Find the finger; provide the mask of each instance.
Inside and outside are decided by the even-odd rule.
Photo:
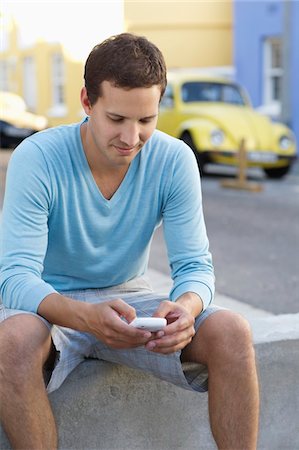
[[[103,340],[105,344],[112,348],[130,348],[139,347],[147,344],[151,338],[151,332],[135,329],[127,324],[120,320],[122,323],[117,331],[110,329],[103,333],[102,332],[94,333],[98,339]]]
[[[191,342],[194,335],[194,333],[187,333],[183,339],[182,336],[179,336],[175,339],[170,340],[172,341],[161,343],[153,347],[152,350],[153,351],[157,353],[168,354],[175,352],[184,348]]]
[[[183,349],[184,348],[191,342],[192,338],[189,338],[175,345],[173,345],[165,347],[159,347],[157,346],[149,349],[151,352],[163,354],[170,354]]]
[[[148,342],[145,347],[149,350],[164,353],[168,353],[178,350],[176,349],[184,348],[187,344],[191,342],[192,339],[195,334],[195,331],[193,327],[191,327],[186,330],[182,332],[172,335],[166,335],[159,339],[155,339]]]
[[[131,326],[123,320],[119,318],[119,321],[116,322],[114,327],[113,330],[114,335],[116,335],[119,339],[120,340],[128,342],[136,342],[140,345],[141,345],[145,343],[151,338],[152,338],[152,333],[149,331],[141,329]]]
[[[178,333],[183,331],[194,326],[195,321],[193,317],[184,315],[185,316],[178,317],[175,321],[168,324],[164,329],[165,335],[169,335]]]
[[[184,311],[184,309],[179,307],[175,302],[167,301],[162,301],[156,311],[153,315],[155,317],[163,317],[167,319],[168,326],[165,329],[165,334],[175,333],[188,327],[193,325],[195,320],[194,317]]]
[[[136,318],[136,312],[135,308],[125,302],[121,299],[115,299],[117,300],[113,300],[110,302],[110,306],[116,311],[118,315],[123,317],[128,321],[126,322],[130,322]]]
[[[148,331],[139,329],[129,326],[127,322],[123,318],[131,322],[136,316],[135,308],[129,305],[121,299],[116,299],[111,301],[107,302],[106,307],[109,313],[102,312],[103,322],[103,327],[101,331],[109,341],[113,341],[135,343],[142,345],[151,338],[151,333]]]

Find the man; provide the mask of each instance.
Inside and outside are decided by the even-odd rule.
[[[209,397],[211,426],[218,448],[252,450],[256,447],[258,414],[258,391],[253,348],[248,323],[237,314],[210,305],[214,290],[214,276],[203,217],[199,175],[193,153],[184,143],[156,130],[159,103],[166,86],[166,68],[161,52],[145,38],[125,33],[107,40],[93,49],[85,64],[85,85],[81,92],[81,102],[87,116],[81,123],[50,129],[26,139],[13,153],[8,170],[3,217],[1,294],[5,308],[5,320],[0,324],[1,421],[13,448],[57,449],[57,433],[47,394],[60,386],[67,376],[84,358],[89,356],[125,364],[147,371],[163,379],[188,389],[203,391],[207,389],[207,371],[209,375]],[[163,223],[174,287],[167,298],[154,293],[143,276],[146,270],[151,239],[155,228]],[[155,334],[128,325],[135,317],[144,315],[167,318],[167,327]],[[184,362],[198,362],[198,377],[191,382],[181,368]]]

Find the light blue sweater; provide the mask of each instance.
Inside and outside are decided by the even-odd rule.
[[[200,295],[206,308],[212,299],[214,291],[214,276],[202,210],[200,180],[194,154],[184,143],[159,131],[155,132],[131,164],[122,184],[110,200],[105,199],[101,194],[93,178],[85,156],[80,137],[80,123],[53,128],[36,134],[22,142],[13,153],[8,170],[3,215],[1,242],[1,296],[6,307],[36,312],[41,301],[50,293],[76,289],[101,288],[119,284],[146,273],[151,240],[155,230],[163,221],[164,231],[173,281],[170,299],[174,300],[189,290]]]

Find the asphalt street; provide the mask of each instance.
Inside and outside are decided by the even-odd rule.
[[[270,180],[264,177],[261,171],[256,169],[248,171],[248,181],[261,183],[263,190],[257,193],[223,188],[220,181],[224,178],[234,178],[236,173],[234,169],[210,167],[208,175],[202,178],[203,201],[205,218],[216,275],[216,290],[220,294],[275,314],[295,313],[299,312],[299,163],[297,163],[290,174],[281,180]],[[162,229],[158,229],[154,236],[150,258],[149,267],[157,273],[168,275],[169,271]],[[2,206],[6,168],[11,152],[0,150],[0,211]]]
[[[248,170],[248,181],[262,184],[263,191],[258,193],[222,188],[221,183],[222,178],[235,177],[235,169],[211,168],[208,175],[202,178],[203,201],[205,218],[216,275],[216,291],[221,294],[275,314],[295,313],[299,312],[299,164],[295,165],[291,173],[281,180],[269,180],[257,169]],[[162,229],[158,229],[154,237],[150,262],[150,266],[166,274],[169,272]]]

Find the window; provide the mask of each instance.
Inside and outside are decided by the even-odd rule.
[[[5,91],[9,91],[9,65],[7,61],[3,60],[4,61],[0,61],[0,90]]]
[[[63,56],[59,53],[53,53],[51,61],[52,71],[51,69],[52,77],[52,107],[49,113],[50,115],[58,117],[66,115],[65,96],[65,70]]]
[[[243,98],[241,93],[237,87],[232,85],[223,85],[222,90],[222,101],[225,103],[229,103],[239,105],[244,105],[244,98]]]
[[[281,106],[282,84],[283,69],[282,66],[282,43],[280,38],[269,38],[265,40],[264,47],[264,104],[267,106],[272,107],[276,114],[280,113]]]
[[[160,106],[163,108],[172,108],[174,103],[174,98],[173,87],[169,84],[167,84],[165,92],[161,100]]]
[[[0,27],[1,31],[0,38],[0,53],[5,52],[9,50],[9,46],[11,27],[11,21],[9,17],[10,16],[5,13],[7,12],[1,11],[0,18]],[[3,8],[4,6],[4,1],[3,3]]]
[[[35,63],[33,57],[25,57],[23,63],[23,71],[24,87],[23,96],[28,109],[34,112],[36,111],[37,104],[36,85],[37,81],[36,78]]]
[[[183,84],[182,89],[182,100],[187,103],[190,102],[221,102],[235,104],[240,105],[244,105],[245,101],[241,93],[236,85],[220,83],[212,82],[203,82],[191,81]]]

